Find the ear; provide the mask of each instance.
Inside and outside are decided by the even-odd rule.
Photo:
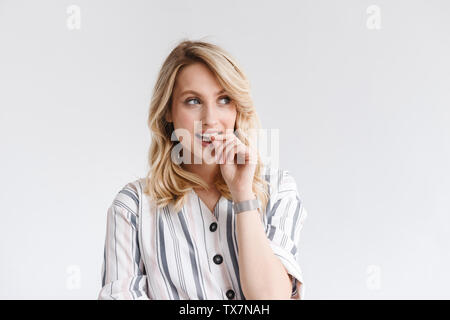
[[[171,113],[170,111],[167,111],[165,115],[165,120],[168,122],[172,122],[172,118]]]

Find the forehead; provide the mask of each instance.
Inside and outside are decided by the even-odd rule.
[[[213,72],[203,63],[195,63],[184,67],[177,75],[175,83],[174,92],[178,94],[185,90],[193,90],[202,93],[207,93],[212,90],[215,92],[220,90],[222,88]]]

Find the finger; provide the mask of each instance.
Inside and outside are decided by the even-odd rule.
[[[234,163],[234,158],[236,155],[236,163],[239,164],[244,164],[248,161],[249,157],[248,147],[243,144],[238,144],[235,146],[234,155],[232,156],[232,160]]]
[[[249,156],[249,147],[246,145],[236,137],[237,138],[233,140],[236,142],[236,150],[235,155],[237,155],[239,159],[238,160],[240,159],[239,164],[245,164],[245,161],[248,160]]]
[[[215,163],[220,164],[221,164],[221,158],[220,156],[221,150],[223,146],[223,142],[221,141],[216,141],[212,140],[211,146],[212,144],[215,153],[214,157],[215,161]]]
[[[242,144],[237,146],[237,153],[236,151],[237,159],[237,164],[245,164],[249,159],[249,155],[248,148],[246,148],[246,146]]]
[[[213,135],[212,138],[212,139],[224,141],[232,140],[236,140],[239,144],[242,144],[250,148],[253,148],[253,143],[255,142],[251,139],[248,139],[248,145],[243,142],[237,134],[239,132],[236,132],[238,131],[230,133]]]
[[[219,134],[213,135],[211,138],[212,141],[216,141],[215,140],[224,142],[227,146],[228,145],[227,141],[228,142],[242,143],[236,135],[232,132],[227,132],[229,133]],[[227,161],[226,155],[227,153],[223,154],[224,151],[222,150],[225,148],[221,148],[219,156],[222,161]]]
[[[233,147],[236,143],[236,141],[235,140],[231,140],[226,142],[221,146],[220,153],[220,155],[219,155],[223,162],[226,163],[228,160],[228,154],[229,150],[233,148]]]
[[[227,164],[234,164],[234,159],[237,152],[238,145],[237,145],[236,141],[233,141],[233,143],[230,143],[230,144],[226,150],[226,158]]]
[[[238,143],[240,146],[239,153],[242,153],[242,156],[246,159],[244,160],[250,163],[257,163],[257,152],[256,145],[250,140],[248,141],[249,145],[245,144],[238,139],[240,138],[237,138]]]
[[[215,147],[213,143],[212,143],[207,146],[207,147],[203,149],[204,155],[204,156],[208,161],[212,161],[214,157],[212,154]]]
[[[224,141],[232,140],[237,138],[235,134],[233,133],[225,133],[223,134],[216,134],[211,137],[212,139]]]
[[[230,141],[226,142],[222,141],[217,141],[213,139],[212,140],[212,145],[214,146],[215,152],[215,159],[216,163],[220,164],[224,164],[225,159],[224,156],[224,147],[225,149],[226,145],[229,145]]]

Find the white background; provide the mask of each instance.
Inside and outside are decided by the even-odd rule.
[[[220,45],[236,57],[251,81],[253,98],[264,128],[280,129],[280,166],[295,176],[308,216],[303,229],[300,257],[306,284],[305,299],[349,299],[450,298],[450,168],[450,3],[446,1],[331,1],[318,0],[302,1],[54,1],[0,1],[0,175],[1,179],[0,266],[0,299],[96,299],[99,292],[107,209],[122,186],[146,173],[150,136],[146,121],[153,85],[163,60],[181,38],[209,40]],[[69,29],[67,7],[77,5],[81,11],[80,29]],[[375,4],[380,12],[379,29],[371,29],[374,16],[366,10]]]

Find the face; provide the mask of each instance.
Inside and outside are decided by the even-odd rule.
[[[183,145],[183,149],[191,153],[191,163],[194,163],[194,157],[201,159],[203,164],[207,147],[203,146],[201,140],[195,134],[216,130],[221,133],[233,132],[237,113],[235,104],[219,84],[215,76],[207,66],[202,63],[196,63],[184,67],[178,74],[172,95],[172,104],[171,109],[166,116],[166,120],[173,123],[178,137],[181,138],[179,132],[185,132],[182,136],[181,142]],[[209,153],[214,155],[214,151]]]

